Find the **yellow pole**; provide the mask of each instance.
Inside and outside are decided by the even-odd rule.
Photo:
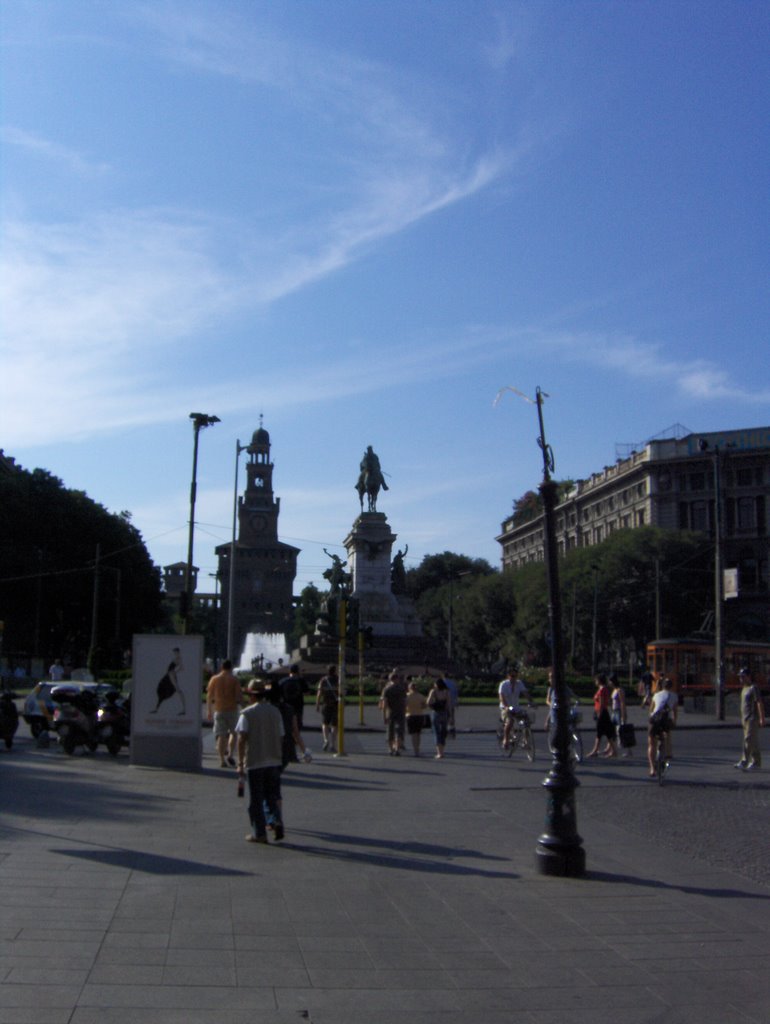
[[[365,724],[364,719],[364,632],[360,627],[357,635],[358,653],[359,696],[359,723],[362,727]]]
[[[337,739],[337,757],[345,756],[344,741],[345,688],[345,679],[346,667],[345,658],[347,607],[347,599],[341,596],[339,606],[338,637],[338,716]]]

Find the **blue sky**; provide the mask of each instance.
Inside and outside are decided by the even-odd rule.
[[[768,60],[770,5],[750,2],[510,2],[175,0],[5,0],[0,11],[2,185],[0,446],[26,468],[42,466],[114,511],[129,509],[158,565],[185,559],[192,446],[191,411],[217,414],[223,422],[201,433],[195,559],[204,576],[217,568],[212,548],[230,537],[236,438],[247,442],[262,415],[271,435],[281,539],[302,548],[296,590],[319,577],[359,512],[354,486],[362,451],[373,444],[392,487],[379,501],[413,566],[426,554],[450,549],[499,563],[496,535],[515,498],[540,481],[535,409],[510,393],[495,407],[502,386],[549,393],[544,415],[559,477],[582,477],[614,461],[617,443],[643,441],[677,422],[696,432],[770,423],[768,328]]]

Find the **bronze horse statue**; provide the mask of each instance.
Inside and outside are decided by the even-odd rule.
[[[379,482],[370,479],[371,474],[364,472],[356,485],[362,513],[364,508],[364,497],[366,494],[367,500],[367,511],[372,512],[376,511],[377,498],[379,493],[380,487]]]
[[[377,500],[380,489],[388,490],[380,465],[378,456],[374,452],[371,446],[369,446],[360,464],[360,474],[356,485],[362,512],[364,508],[364,494],[367,498],[367,511],[376,512]]]

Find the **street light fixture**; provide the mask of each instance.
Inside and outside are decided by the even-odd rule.
[[[187,632],[192,605],[193,554],[195,508],[197,485],[197,473],[198,441],[200,430],[221,421],[218,416],[199,413],[190,413],[189,418],[193,421],[194,441],[192,475],[190,497],[190,517],[189,524],[188,545],[182,613],[182,628],[183,634]]]
[[[232,528],[228,586],[227,623],[226,657],[236,664],[233,648],[235,572],[236,550],[236,539],[238,496],[239,455],[249,446],[243,446],[238,439],[236,442]]]
[[[716,716],[720,721],[725,719],[725,680],[723,618],[723,596],[724,590],[723,565],[722,518],[721,512],[722,496],[721,491],[720,450],[718,445],[710,446],[708,440],[700,439],[698,443],[699,450],[704,454],[709,453],[713,459],[715,555],[714,564],[714,646],[715,668],[715,694]]]
[[[555,519],[558,485],[553,481],[554,459],[552,449],[546,442],[541,400],[548,396],[537,387],[535,401],[512,388],[507,388],[537,407],[539,427],[538,443],[543,455],[543,479],[539,488],[542,499],[544,527],[544,554],[547,572],[549,623],[552,656],[553,718],[554,723],[552,767],[544,783],[548,793],[545,832],[539,837],[536,852],[536,867],[540,874],[565,877],[579,877],[585,875],[585,852],[577,828],[575,791],[579,783],[574,774],[570,758],[569,699],[564,674],[563,646]]]

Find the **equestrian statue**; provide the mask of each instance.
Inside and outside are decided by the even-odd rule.
[[[364,509],[364,494],[367,498],[369,512],[377,512],[377,499],[380,489],[387,490],[389,489],[380,466],[380,461],[370,444],[365,452],[360,464],[360,473],[356,486],[359,496],[362,513]]]

